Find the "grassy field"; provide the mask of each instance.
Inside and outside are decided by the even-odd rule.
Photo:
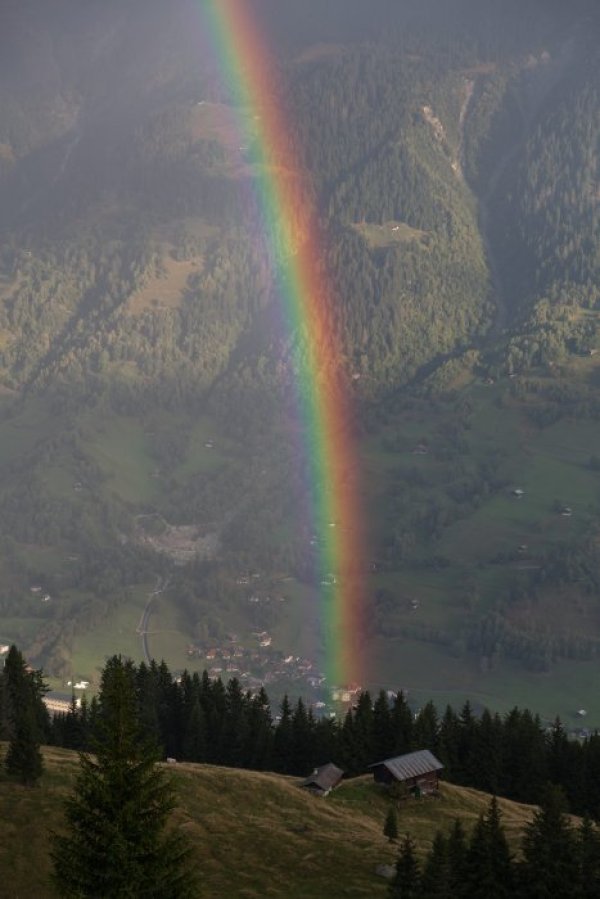
[[[113,614],[89,630],[75,636],[73,640],[72,665],[74,678],[89,680],[92,688],[97,688],[100,670],[104,663],[105,659],[115,654],[121,654],[136,661],[142,661],[143,655],[141,638],[137,632],[139,622],[153,584],[147,584],[133,589],[131,599],[125,604],[117,608]]]
[[[390,221],[382,224],[368,223],[358,223],[353,226],[356,231],[363,236],[372,249],[382,249],[409,242],[414,242],[423,247],[427,246],[428,238],[427,232],[413,228],[403,222]]]
[[[107,479],[108,488],[124,501],[134,503],[150,503],[156,498],[158,491],[153,475],[157,465],[151,454],[151,444],[141,424],[132,419],[114,416],[103,422],[94,435],[87,448],[92,458],[97,462]]]
[[[369,668],[368,681],[374,688],[403,689],[413,705],[420,707],[431,699],[442,713],[447,703],[458,709],[468,699],[474,707],[481,709],[485,707],[504,713],[516,705],[537,712],[547,722],[553,721],[558,715],[567,727],[600,727],[600,697],[598,693],[598,663],[563,661],[556,663],[548,673],[526,672],[520,663],[506,659],[494,670],[483,673],[475,660],[470,662],[442,647],[411,639],[389,640],[380,638],[368,644]],[[579,718],[576,711],[584,707],[588,713],[585,719]]]
[[[346,782],[325,801],[299,791],[296,780],[275,775],[188,764],[169,766],[177,789],[178,805],[173,824],[191,840],[200,880],[198,899],[237,899],[266,896],[306,899],[386,896],[386,882],[374,874],[376,865],[394,862],[397,851],[382,835],[388,800],[367,776]],[[49,883],[50,863],[50,833],[61,826],[63,800],[73,785],[77,769],[77,755],[50,747],[44,751],[47,771],[37,789],[23,789],[0,778],[0,899],[50,899],[56,895]],[[400,830],[411,833],[421,854],[428,850],[436,829],[448,831],[458,816],[469,830],[489,803],[489,797],[475,791],[443,784],[440,799],[405,802],[400,811]],[[509,840],[516,850],[524,824],[531,819],[533,808],[504,800],[499,801]]]

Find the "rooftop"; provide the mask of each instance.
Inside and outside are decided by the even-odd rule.
[[[444,766],[429,750],[421,750],[393,758],[368,766],[371,769],[384,765],[399,781],[407,780],[422,775],[437,771],[442,770]]]

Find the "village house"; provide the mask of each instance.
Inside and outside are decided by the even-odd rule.
[[[332,763],[329,763],[318,768],[314,769],[313,773],[299,785],[317,796],[326,797],[341,781],[345,772]]]
[[[397,783],[405,785],[408,792],[418,796],[435,793],[438,789],[439,783],[439,774],[444,766],[429,750],[422,750],[396,757],[372,765],[368,768],[373,771],[375,783],[387,786]]]

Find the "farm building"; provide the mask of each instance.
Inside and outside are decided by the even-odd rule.
[[[313,773],[301,783],[301,787],[306,789],[316,794],[324,797],[341,782],[344,772],[332,763],[329,763],[325,765],[315,769]]]
[[[405,784],[409,791],[419,795],[437,791],[439,782],[439,774],[444,766],[429,750],[421,750],[376,763],[368,767],[373,771],[375,782],[389,786],[394,783]]]

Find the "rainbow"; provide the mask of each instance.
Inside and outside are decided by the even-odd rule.
[[[287,334],[303,337],[294,341],[297,403],[303,440],[303,455],[309,471],[309,496],[312,524],[318,548],[319,607],[325,652],[325,672],[330,684],[361,683],[364,673],[363,660],[366,561],[349,384],[335,322],[335,296],[323,267],[323,246],[309,182],[289,141],[292,132],[274,88],[272,59],[246,0],[204,0],[202,7],[206,15],[212,43],[217,55],[221,78],[233,89],[236,108],[243,109],[253,122],[253,183],[260,212],[262,229],[277,265],[276,279]]]

